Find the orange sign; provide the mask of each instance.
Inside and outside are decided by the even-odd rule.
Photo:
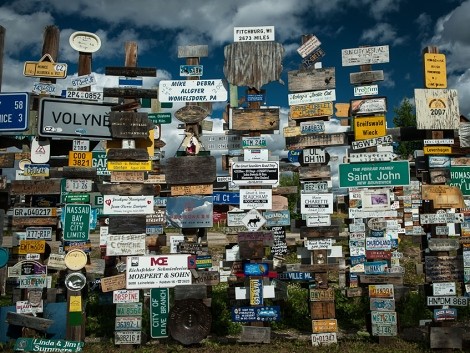
[[[446,58],[444,54],[432,53],[424,53],[424,65],[425,87],[428,88],[447,88],[446,65]]]

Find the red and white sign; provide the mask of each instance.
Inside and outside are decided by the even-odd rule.
[[[119,303],[126,303],[139,302],[139,290],[117,290],[113,291],[113,302],[114,304]]]
[[[131,289],[156,288],[170,288],[179,285],[188,285],[192,284],[192,277],[189,268],[191,255],[185,254],[167,254],[169,255],[149,256],[132,256],[127,258],[126,271],[126,288]],[[194,267],[197,265],[194,262]]]

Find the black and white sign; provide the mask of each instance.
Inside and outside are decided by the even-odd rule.
[[[243,224],[246,226],[249,231],[256,231],[262,227],[266,222],[266,220],[260,212],[255,209],[252,209],[246,213],[242,220]]]
[[[270,210],[272,207],[272,189],[240,189],[240,209],[246,210],[257,209]]]
[[[333,214],[333,193],[326,193],[324,194],[301,194],[301,213],[304,214]]]
[[[279,179],[279,163],[275,161],[270,162],[237,162],[233,163],[232,168],[232,182],[237,185],[248,185],[261,184],[277,186]]]

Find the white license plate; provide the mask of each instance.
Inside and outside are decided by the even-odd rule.
[[[141,329],[142,325],[142,318],[140,317],[116,317],[115,320],[115,330],[134,330]]]
[[[77,99],[88,100],[102,101],[103,99],[103,92],[91,92],[81,91],[67,90],[66,97],[67,98]]]
[[[27,227],[26,230],[26,239],[37,239],[52,240],[52,227]]]
[[[115,331],[115,344],[140,344],[141,342],[141,331]]]
[[[82,191],[84,192],[88,192],[92,190],[92,180],[84,179],[67,179],[66,182],[66,191],[69,192],[78,192]]]
[[[22,208],[14,208],[13,211],[13,216],[18,217],[54,217],[58,214],[57,213],[55,208],[47,207],[26,207]]]
[[[331,332],[329,333],[323,333],[313,334],[311,335],[312,343],[313,346],[327,345],[328,344],[337,343],[337,336],[335,332]]]

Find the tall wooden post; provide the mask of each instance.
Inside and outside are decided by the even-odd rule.
[[[3,70],[3,63],[4,49],[4,45],[5,33],[6,31],[4,27],[2,26],[0,26],[0,93],[2,89]]]

